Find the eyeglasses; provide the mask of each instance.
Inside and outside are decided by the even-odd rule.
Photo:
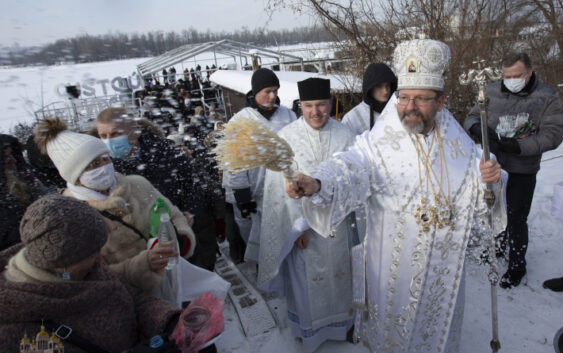
[[[410,102],[412,100],[416,106],[424,106],[429,105],[431,101],[435,100],[439,96],[429,97],[423,97],[419,96],[412,98],[404,96],[399,96],[398,99],[398,105],[405,106],[407,106]]]

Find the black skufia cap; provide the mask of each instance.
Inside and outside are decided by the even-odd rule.
[[[331,99],[330,90],[330,79],[314,78],[309,78],[298,82],[298,89],[301,102],[302,101]]]

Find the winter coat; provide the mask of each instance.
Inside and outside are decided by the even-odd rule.
[[[5,249],[19,242],[20,242],[19,229],[19,223],[28,205],[47,192],[47,190],[39,180],[35,178],[29,166],[25,161],[22,151],[22,146],[15,137],[8,135],[0,134],[0,144],[1,148],[0,155],[0,225],[0,250]],[[10,193],[8,182],[6,177],[4,149],[11,146],[12,151],[12,155],[16,161],[16,166],[19,173],[18,177],[27,187],[27,191],[29,195],[29,200],[24,200],[19,198]]]
[[[64,281],[45,271],[32,266],[25,259],[22,252],[25,248],[21,244],[0,252],[0,268],[5,269],[0,276],[0,345],[2,352],[19,352],[20,342],[25,333],[33,338],[40,330],[41,320],[49,320],[57,324],[65,324],[81,337],[109,352],[122,352],[143,340],[163,332],[167,326],[173,325],[180,311],[152,296],[143,294],[129,286],[101,261],[96,263],[89,274],[81,281]],[[85,351],[68,342],[64,342],[65,353],[85,353]]]
[[[141,119],[138,123],[142,128],[142,132],[139,138],[139,153],[137,158],[119,159],[113,160],[116,171],[127,175],[134,174],[143,176],[150,182],[177,207],[182,211],[188,211],[193,214],[198,213],[204,201],[204,187],[199,181],[204,179],[201,172],[195,167],[195,163],[187,157],[185,153],[175,146],[173,141],[166,139],[162,130],[147,120]]]
[[[386,82],[390,82],[390,92],[393,93],[397,88],[397,79],[389,67],[382,63],[369,64],[364,74],[362,88],[362,102],[356,106],[343,117],[342,123],[348,127],[358,135],[368,130],[371,130],[371,114],[373,114],[373,121],[375,121],[385,106],[387,102],[380,102],[375,100],[372,96],[372,90],[377,85]]]
[[[168,199],[164,197],[143,177],[136,175],[124,176],[116,172],[117,187],[111,195],[105,200],[94,200],[88,201],[89,205],[101,212],[105,211],[120,218],[124,222],[132,226],[142,233],[143,239],[136,232],[119,221],[104,217],[108,231],[108,239],[101,252],[103,258],[112,270],[124,276],[128,283],[143,290],[151,290],[159,286],[165,275],[164,269],[158,272],[150,270],[147,254],[147,241],[150,237],[149,232],[149,212],[158,197],[163,197],[166,203],[170,208],[172,214],[171,219],[179,234],[188,236],[191,244],[187,257],[192,256],[196,242],[195,237],[184,215]],[[73,197],[69,189],[64,189],[63,195]]]
[[[486,87],[486,94],[488,102],[487,109],[488,128],[495,130],[501,116],[511,115],[515,116],[521,113],[529,114],[529,119],[537,129],[535,133],[517,140],[521,150],[521,154],[513,154],[500,151],[495,151],[497,158],[503,169],[511,173],[526,174],[535,174],[540,169],[541,153],[557,148],[563,139],[563,109],[557,92],[539,80],[534,72],[531,80],[521,92],[513,93],[506,89],[502,81],[496,82]],[[464,129],[468,132],[473,125],[480,122],[480,111],[478,105],[475,105],[464,122]]]

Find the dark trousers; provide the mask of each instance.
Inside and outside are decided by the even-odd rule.
[[[246,248],[246,244],[240,234],[240,231],[236,222],[235,223],[233,205],[227,202],[225,204],[225,213],[226,233],[226,237],[229,243],[229,250],[230,256],[232,260],[235,264],[243,261]]]
[[[528,245],[528,229],[527,220],[530,210],[536,183],[536,174],[521,174],[509,173],[509,175],[506,192],[507,206],[507,226],[506,230],[509,249],[509,269],[519,271],[525,270],[526,266],[526,262],[525,257]]]
[[[188,260],[193,264],[213,272],[216,260],[216,256],[218,247],[216,237],[216,230],[215,219],[213,215],[211,207],[205,207],[203,210],[194,214],[194,224],[192,229],[196,237],[196,247],[193,256]]]

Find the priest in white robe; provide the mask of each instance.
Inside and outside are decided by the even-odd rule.
[[[366,69],[364,73],[362,85],[362,101],[347,113],[343,116],[342,123],[347,126],[357,135],[370,130],[388,102],[392,93],[397,89],[397,78],[390,68],[385,63],[371,63]]]
[[[432,40],[414,40],[399,44],[394,53],[393,61],[398,80],[398,94],[391,99],[370,132],[360,136],[349,150],[338,154],[318,167],[311,177],[303,174],[297,176],[297,190],[286,184],[286,191],[290,197],[312,196],[302,200],[305,218],[310,226],[321,235],[329,236],[349,212],[362,205],[367,206],[367,234],[362,244],[353,249],[354,304],[361,310],[356,318],[355,333],[373,352],[387,353],[428,352],[437,353],[458,351],[464,307],[464,265],[466,248],[472,225],[485,223],[487,208],[484,199],[485,182],[492,182],[496,200],[495,224],[502,230],[503,211],[498,209],[502,204],[502,184],[500,164],[493,160],[483,163],[482,153],[444,106],[443,86],[451,54],[446,44]]]
[[[362,101],[347,113],[343,117],[342,123],[350,128],[356,135],[360,135],[366,131],[370,131],[392,95],[396,91],[397,85],[397,78],[390,68],[385,63],[371,63],[366,69],[364,73],[362,85]],[[364,238],[366,229],[366,213],[364,208],[360,208],[355,211],[356,217],[356,225],[357,231],[361,240]]]
[[[223,172],[223,185],[226,191],[226,202],[233,204],[234,216],[242,237],[246,243],[246,249],[244,257],[245,261],[258,262],[259,252],[260,228],[265,171],[265,167],[261,167],[238,173]],[[230,120],[246,117],[260,122],[276,132],[286,125],[296,120],[296,115],[286,107],[278,105],[278,90],[280,86],[279,80],[273,71],[265,68],[261,68],[254,72],[251,81],[252,90],[247,95],[247,106],[233,116]]]
[[[326,340],[345,340],[353,324],[351,263],[349,251],[356,236],[351,217],[347,217],[334,229],[329,237],[324,238],[312,229],[304,218],[300,201],[288,197],[285,193],[285,179],[281,173],[268,170],[265,181],[258,283],[262,289],[287,298],[288,324],[293,335],[301,339],[304,352],[313,352]],[[311,174],[316,167],[336,152],[343,151],[353,143],[354,134],[339,122],[328,117],[331,109],[330,80],[317,78],[310,78],[298,83],[301,106],[304,116],[280,130],[279,135],[288,142],[295,154],[294,160],[299,171]]]

